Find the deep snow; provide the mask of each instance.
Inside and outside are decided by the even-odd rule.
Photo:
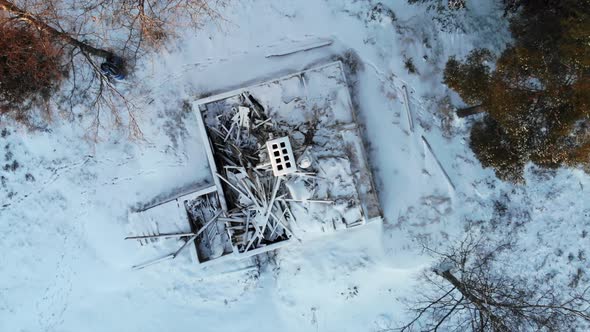
[[[402,297],[412,297],[416,274],[430,263],[415,244],[416,237],[428,237],[439,243],[458,237],[467,223],[499,219],[494,235],[515,234],[523,241],[513,268],[528,274],[556,273],[556,279],[566,281],[580,268],[589,268],[583,252],[588,245],[590,176],[579,171],[561,169],[551,174],[529,168],[526,185],[510,185],[497,180],[490,169],[483,169],[467,146],[468,122],[450,118],[452,136],[437,109],[448,91],[441,83],[441,69],[449,55],[464,55],[473,47],[486,46],[498,51],[509,41],[506,23],[492,1],[468,1],[468,11],[452,14],[457,26],[442,27],[446,16],[400,0],[384,2],[396,17],[373,11],[376,1],[237,1],[222,9],[223,22],[211,22],[196,32],[187,32],[166,50],[145,60],[125,88],[141,108],[140,121],[146,140],[130,143],[121,132],[102,129],[103,141],[95,145],[84,142],[84,122],[68,123],[58,120],[51,124],[51,132],[30,132],[11,124],[0,141],[4,163],[18,166],[0,170],[0,331],[278,331],[374,331],[390,329],[405,319]],[[181,188],[197,187],[206,180],[207,168],[193,114],[183,109],[183,102],[303,69],[315,63],[338,57],[357,68],[347,73],[365,135],[386,221],[285,248],[269,256],[198,270],[187,256],[135,272],[129,267],[159,253],[156,248],[122,240],[130,232],[126,214],[130,207]],[[282,57],[268,58],[264,56],[328,38],[335,40],[331,46]],[[426,136],[458,189],[452,191],[419,137]],[[416,129],[412,135],[408,128],[400,87],[407,83]],[[420,75],[409,74],[402,63],[411,56]]]

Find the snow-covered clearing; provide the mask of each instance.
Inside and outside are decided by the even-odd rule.
[[[207,24],[201,31],[185,33],[168,51],[148,58],[126,84],[130,95],[141,108],[140,123],[146,141],[129,142],[121,132],[102,130],[103,141],[94,146],[83,140],[84,125],[56,120],[47,132],[30,132],[12,125],[0,129],[0,145],[2,162],[0,192],[0,331],[267,331],[379,331],[394,327],[406,318],[401,298],[413,296],[414,275],[430,264],[414,242],[417,236],[443,242],[459,236],[466,223],[498,219],[490,234],[517,234],[523,245],[514,266],[524,273],[557,275],[564,283],[580,269],[589,269],[585,251],[590,243],[590,177],[580,171],[561,169],[552,174],[529,168],[526,185],[512,185],[498,181],[491,170],[483,170],[467,146],[468,123],[440,121],[439,102],[448,92],[441,83],[441,70],[449,55],[465,55],[472,47],[485,46],[498,50],[509,40],[505,22],[491,1],[469,1],[468,11],[453,14],[460,27],[441,28],[445,16],[399,0],[377,5],[377,1],[234,1],[221,11],[224,21]],[[297,71],[336,58],[346,63],[351,91],[363,128],[386,222],[296,244],[261,257],[199,270],[187,255],[135,272],[130,266],[161,254],[155,247],[122,240],[129,233],[128,208],[174,191],[202,187],[209,174],[194,115],[182,106],[186,101]],[[457,188],[453,191],[420,137],[425,136]],[[411,133],[404,107],[402,86],[406,84],[415,128]],[[330,38],[332,45],[279,57],[266,56],[320,44]],[[420,75],[410,74],[404,66],[405,59],[412,58]]]

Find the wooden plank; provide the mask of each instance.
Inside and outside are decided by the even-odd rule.
[[[279,200],[287,202],[291,202],[308,203],[313,203],[328,204],[332,204],[335,202],[332,200],[326,200],[310,199],[302,200],[282,198],[277,198],[277,200]]]
[[[481,113],[485,113],[485,108],[480,104],[478,105],[477,105],[460,109],[457,110],[456,113],[458,117],[462,118]]]
[[[123,238],[126,240],[133,240],[133,239],[137,240],[141,239],[162,238],[168,238],[177,237],[190,236],[195,234],[192,232],[187,232],[185,233],[180,233],[162,234],[150,235],[134,236],[130,236]]]
[[[422,140],[428,149],[435,160],[439,167],[440,168],[449,184],[452,188],[454,190],[456,189],[455,186],[444,168],[436,155],[433,150],[429,143],[423,135],[421,136]]]
[[[173,258],[173,254],[170,254],[157,259],[156,259],[140,264],[133,266],[132,267],[133,270],[137,270],[142,269],[148,266],[164,261],[168,260]]]
[[[408,121],[410,131],[413,133],[414,131],[414,125],[412,116],[409,102],[409,98],[406,85],[402,86],[404,102]]]
[[[331,40],[320,40],[318,41],[310,42],[297,47],[289,48],[269,54],[265,56],[267,58],[284,56],[300,52],[308,51],[314,49],[323,47],[331,45],[334,42]]]

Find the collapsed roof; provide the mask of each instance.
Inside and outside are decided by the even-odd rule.
[[[287,244],[294,239],[359,226],[381,216],[379,204],[341,62],[334,62],[273,80],[198,100],[194,106],[203,141],[208,142],[206,150],[215,185],[200,196],[177,200],[177,205],[190,230],[182,235],[194,243],[196,260],[201,263],[232,257],[246,257]],[[153,213],[152,209],[136,213],[140,220]]]

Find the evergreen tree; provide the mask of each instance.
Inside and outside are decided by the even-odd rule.
[[[537,1],[520,1],[520,9],[511,22],[511,31],[515,41],[497,59],[494,68],[492,64],[493,57],[488,50],[475,50],[463,61],[452,58],[448,61],[444,76],[444,82],[458,93],[467,103],[479,105],[487,114],[482,123],[473,126],[471,146],[484,166],[492,166],[501,178],[512,180],[521,179],[524,165],[528,160],[545,167],[557,167],[562,165],[590,167],[590,25],[590,0]]]

